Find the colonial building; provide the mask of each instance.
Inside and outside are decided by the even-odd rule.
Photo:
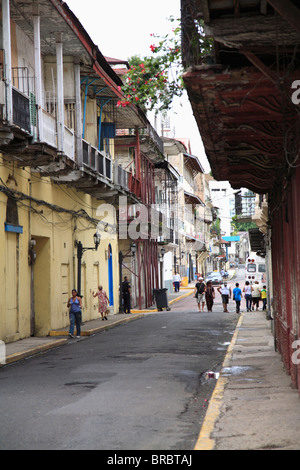
[[[151,203],[155,195],[153,182],[155,162],[163,160],[161,143],[141,110],[134,106],[117,107],[117,102],[122,98],[121,81],[65,2],[60,0],[22,1],[2,0],[1,36],[0,127],[0,192],[2,227],[0,231],[0,278],[3,291],[0,302],[0,339],[7,342],[33,335],[46,335],[53,329],[65,327],[68,323],[67,301],[73,287],[78,289],[83,298],[83,321],[98,318],[97,303],[92,294],[100,283],[109,295],[111,314],[119,311],[119,283],[120,279],[119,250],[119,226],[120,198],[127,198],[130,203]],[[143,247],[137,242],[137,262],[142,264],[142,253],[156,252],[156,240],[146,240]],[[157,260],[151,273],[151,286],[156,287],[158,264]],[[136,292],[139,297],[146,296],[139,285]],[[134,161],[132,167],[125,165],[129,158]],[[151,302],[148,291],[147,303]]]
[[[204,170],[198,158],[190,153],[189,142],[164,137],[164,150],[167,161],[172,164],[180,176],[178,186],[178,224],[177,222],[178,243],[174,250],[174,258],[173,271],[180,273],[182,280],[182,286],[194,281],[195,273],[204,272],[204,263],[207,253],[204,233],[206,227],[204,213],[205,215],[204,190]]]

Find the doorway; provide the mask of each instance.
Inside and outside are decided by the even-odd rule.
[[[31,317],[32,317],[33,333],[34,336],[46,336],[49,332],[51,328],[51,298],[50,294],[51,290],[50,263],[50,239],[47,237],[40,237],[32,236],[32,239],[36,241],[35,249],[36,253],[36,259],[33,267],[32,292],[33,299]]]
[[[113,306],[114,304],[113,282],[113,263],[112,248],[110,243],[108,246],[108,270],[109,290],[109,294],[110,306]]]

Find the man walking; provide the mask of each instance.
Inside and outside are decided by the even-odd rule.
[[[125,275],[124,280],[122,283],[122,290],[123,302],[124,312],[126,315],[126,313],[130,314],[131,304],[130,300],[131,292],[131,288],[127,275],[126,277]]]
[[[231,297],[231,287],[228,287],[227,282],[223,282],[225,283],[217,289],[219,293],[220,293],[222,297],[223,309],[224,312],[228,312],[228,308],[227,308],[229,301],[229,297]]]
[[[205,285],[202,277],[199,277],[199,279],[195,286],[194,294],[196,299],[197,299],[198,310],[203,312],[204,311],[205,299],[206,286]],[[201,311],[201,306],[202,306],[202,310]]]
[[[174,288],[175,292],[179,292],[180,290],[180,286],[181,278],[179,274],[180,273],[175,272],[174,277],[173,275],[173,280]]]
[[[236,313],[239,314],[240,312],[240,305],[242,296],[242,292],[240,288],[239,287],[239,283],[236,283],[236,287],[233,290],[233,300],[235,300],[236,304]]]

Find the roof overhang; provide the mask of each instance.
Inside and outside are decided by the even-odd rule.
[[[234,189],[245,187],[262,194],[269,192],[295,162],[299,148],[299,109],[292,101],[292,85],[300,76],[300,0],[209,0],[196,1],[192,10],[190,0],[182,0],[183,62],[186,69],[184,80],[192,108],[204,145],[214,178],[218,180],[228,180]],[[198,20],[203,18],[205,34],[213,39],[214,46],[209,55],[205,57],[201,54],[201,48],[195,39],[199,33],[196,26]]]
[[[257,228],[252,228],[254,229],[249,229],[249,239],[251,250],[259,255],[264,257],[266,254],[266,246],[264,234]]]
[[[228,180],[234,190],[243,187],[249,188],[257,193],[268,193],[273,186],[285,163],[284,144],[293,136],[298,116],[289,98],[290,89],[284,94],[263,74],[251,66],[231,69],[220,65],[204,65],[188,70],[184,75],[184,79],[195,118],[199,128],[207,156],[211,166],[213,175],[216,180]]]
[[[196,177],[198,173],[204,173],[204,170],[199,160],[196,156],[191,155],[187,153],[184,153],[184,163],[187,169],[188,168],[192,173],[194,179]]]
[[[198,205],[202,205],[200,206],[205,207],[205,205],[201,199],[197,196],[186,191],[184,191],[185,200],[187,204]]]
[[[164,153],[171,156],[186,152],[186,148],[184,144],[180,141],[176,139],[172,138],[168,138],[164,137],[163,139],[164,147]]]
[[[89,35],[73,12],[63,0],[41,0],[37,2],[18,0],[14,0],[14,8],[11,8],[11,18],[34,43],[34,30],[33,19],[34,15],[39,15],[40,19],[41,51],[42,56],[56,56],[56,41],[61,40],[63,44],[63,55],[73,57],[75,63],[80,63],[83,94],[86,90],[86,78],[93,84],[87,91],[89,96],[97,96],[98,101],[114,103],[115,107],[116,124],[117,128],[132,127],[146,128],[147,124],[144,114],[138,107],[133,105],[117,108],[117,102],[125,97],[120,88],[122,81],[105,59],[98,47],[93,42]]]

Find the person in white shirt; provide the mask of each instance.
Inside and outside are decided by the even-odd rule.
[[[179,274],[175,272],[174,276],[173,277],[173,281],[175,292],[179,292],[180,290],[180,286],[181,278]]]
[[[254,290],[252,286],[250,285],[249,281],[246,281],[245,285],[243,289],[244,294],[245,292],[246,306],[247,312],[249,312],[251,311],[252,301],[252,291]]]
[[[231,287],[228,287],[227,282],[223,282],[225,283],[217,289],[219,293],[220,293],[222,297],[223,309],[224,312],[228,312],[228,308],[227,308],[229,301],[229,297],[231,297]]]
[[[255,281],[254,286],[253,284],[252,299],[252,310],[254,310],[254,306],[256,306],[256,311],[257,311],[259,307],[259,303],[261,294],[261,289],[258,281]]]

